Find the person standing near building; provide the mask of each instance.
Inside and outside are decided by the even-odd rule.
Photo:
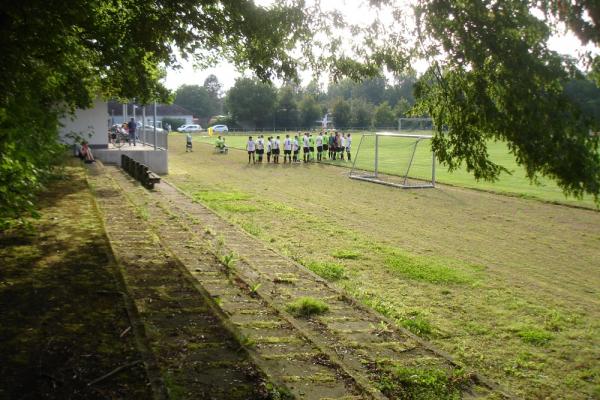
[[[136,131],[137,125],[134,119],[135,118],[131,118],[128,124],[129,141],[129,145],[130,147],[133,142],[133,146],[136,146]]]
[[[252,140],[252,136],[250,136],[246,146],[248,153],[248,164],[250,164],[251,159],[254,164],[255,162],[255,155],[256,145],[253,139]]]

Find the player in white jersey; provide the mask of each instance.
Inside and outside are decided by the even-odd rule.
[[[255,155],[256,145],[253,139],[252,140],[252,136],[250,136],[246,146],[248,153],[249,160],[248,163],[252,160],[253,163],[255,163]]]
[[[258,162],[261,163],[262,163],[263,159],[264,149],[264,139],[263,135],[260,135],[256,143],[256,153],[258,156]]]
[[[270,163],[271,156],[272,152],[272,137],[268,137],[266,144],[267,156],[267,162]]]
[[[292,142],[289,136],[289,134],[287,134],[285,139],[284,142],[284,165],[288,159],[291,164],[291,162]]]
[[[351,161],[351,142],[352,144],[351,134],[349,133],[347,134],[346,143],[346,147],[347,157],[348,161]]]
[[[299,138],[297,134],[294,138],[292,145],[293,149],[293,162],[299,162],[298,158],[299,146]]]
[[[277,136],[272,145],[273,158],[273,162],[276,164],[280,163],[279,162],[280,146],[280,138],[281,137]]]
[[[305,132],[305,134],[303,138],[303,160],[305,163],[309,161],[309,141],[308,132]]]
[[[321,161],[322,160],[323,144],[323,137],[321,132],[316,138],[317,157],[317,161]]]
[[[340,137],[340,145],[339,150],[340,160],[344,160],[344,156],[346,143],[346,139],[345,134],[341,134]]]

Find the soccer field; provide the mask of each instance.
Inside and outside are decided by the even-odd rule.
[[[469,370],[475,370],[503,385],[522,399],[553,398],[583,399],[596,398],[600,393],[600,371],[597,361],[600,356],[600,280],[598,261],[600,250],[600,212],[442,185],[433,190],[404,190],[348,179],[347,169],[321,164],[275,165],[248,165],[246,153],[232,150],[228,155],[216,154],[210,145],[195,143],[193,153],[185,153],[184,137],[177,135],[171,138],[169,153],[170,173],[166,179],[250,234],[334,283],[364,304],[395,320],[398,324],[425,338],[453,356]]]
[[[436,182],[518,196],[536,198],[542,200],[586,207],[596,208],[592,196],[586,196],[582,199],[577,199],[570,197],[565,197],[561,190],[552,180],[545,178],[540,178],[538,184],[532,184],[526,176],[523,168],[516,164],[514,156],[510,154],[505,143],[499,142],[489,142],[488,151],[492,160],[508,169],[510,174],[503,173],[497,182],[476,181],[463,167],[451,173],[442,165],[436,165]],[[393,138],[383,138],[380,148],[380,172],[396,175],[403,175],[407,165],[408,147],[414,141],[400,140]],[[418,145],[414,164],[410,171],[415,178],[431,176],[431,154],[427,146],[427,140]],[[372,137],[364,140],[357,161],[357,169],[372,170],[374,162],[374,141]],[[243,150],[248,137],[240,135],[228,135],[225,140],[230,148]],[[358,133],[352,135],[353,139],[352,150],[354,161],[362,135]],[[195,141],[213,144],[216,137],[200,136],[194,137]],[[345,161],[329,161],[345,167],[351,167],[353,163]],[[407,133],[422,134],[427,134],[431,132],[418,131]],[[282,140],[285,136],[284,132],[274,133],[281,136]],[[267,132],[265,136],[274,134]]]

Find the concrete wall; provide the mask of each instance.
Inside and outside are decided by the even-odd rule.
[[[93,152],[94,156],[106,164],[113,164],[120,165],[121,159],[121,154],[124,154],[135,160],[148,166],[151,171],[163,175],[168,174],[168,152],[164,150],[128,150],[98,149]]]
[[[74,116],[68,116],[60,120],[62,127],[59,129],[61,140],[66,143],[73,143],[72,139],[67,137],[68,134],[74,134],[78,135],[89,143],[91,148],[106,148],[108,145],[108,122],[107,118],[108,108],[107,102],[100,99],[96,99],[92,107],[88,109],[77,109]]]

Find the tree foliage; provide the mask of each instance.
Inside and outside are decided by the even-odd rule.
[[[298,61],[289,51],[298,42],[305,42],[311,36],[302,4],[278,3],[268,8],[256,6],[251,0],[228,1],[210,0],[100,0],[94,1],[74,0],[67,3],[50,0],[28,0],[19,2],[5,1],[0,4],[0,43],[3,55],[0,64],[0,219],[0,225],[27,212],[32,212],[35,193],[40,189],[56,153],[57,129],[60,115],[77,107],[88,107],[97,95],[108,98],[135,99],[141,103],[167,99],[168,93],[160,83],[165,67],[177,63],[173,48],[178,48],[184,54],[195,54],[201,62],[210,63],[218,56],[227,58],[238,65],[251,70],[261,79],[296,77]]]
[[[334,119],[334,123],[336,127],[341,128],[346,128],[350,126],[351,122],[351,108],[349,102],[342,98],[338,98],[333,104],[333,110],[332,114]]]
[[[241,125],[250,128],[260,128],[272,126],[274,107],[276,103],[276,90],[271,84],[262,82],[258,79],[246,78],[241,78],[236,80],[235,84],[229,91],[225,100],[229,112],[236,121]]]
[[[549,50],[546,45],[551,31],[546,24],[532,15],[528,4],[521,1],[505,1],[495,3],[433,0],[422,3],[418,11],[421,17],[421,29],[427,33],[429,41],[436,43],[427,51],[438,59],[420,79],[415,93],[417,100],[416,112],[431,114],[439,130],[432,143],[438,159],[454,170],[462,163],[478,178],[495,180],[505,169],[491,161],[486,150],[487,140],[504,140],[532,180],[539,174],[553,177],[567,194],[581,195],[586,192],[598,195],[600,187],[600,163],[598,155],[598,138],[589,134],[591,129],[598,130],[600,122],[587,114],[564,93],[565,84],[573,77],[574,65],[568,60]],[[441,126],[451,127],[448,133],[442,131]]]
[[[412,113],[430,115],[439,127],[448,126],[449,132],[438,131],[433,144],[439,159],[452,169],[463,163],[476,178],[497,179],[503,169],[491,161],[485,147],[488,140],[504,140],[533,181],[540,174],[554,178],[568,195],[600,194],[600,158],[598,154],[598,137],[589,134],[600,131],[600,120],[567,88],[571,81],[584,78],[573,61],[548,49],[548,37],[564,24],[584,42],[600,46],[600,6],[596,0],[515,0],[493,1],[416,0],[411,11],[395,0],[376,0],[368,2],[372,7],[386,8],[376,15],[392,15],[397,20],[391,25],[377,20],[361,27],[346,23],[338,13],[323,13],[318,4],[307,6],[303,0],[279,0],[267,8],[255,5],[251,0],[228,1],[218,0],[111,0],[83,1],[30,0],[0,3],[0,157],[0,219],[21,215],[23,210],[32,210],[32,197],[40,187],[56,153],[57,121],[62,113],[90,105],[95,96],[136,100],[141,103],[168,98],[168,93],[160,83],[165,67],[176,64],[175,48],[196,58],[198,65],[209,65],[223,57],[252,72],[260,80],[297,78],[298,67],[309,65],[318,70],[328,69],[340,92],[330,92],[334,115],[338,127],[351,124],[348,99],[363,98],[372,102],[387,100],[393,108],[403,97],[411,105],[413,100],[403,91],[407,86],[396,85],[396,93],[380,83],[383,69],[397,76],[415,76],[410,66],[415,57],[430,61],[431,67],[417,80]],[[228,96],[230,111],[257,125],[271,125],[276,95],[270,88],[271,98],[257,98],[260,114],[247,115],[238,105],[246,101],[249,108],[255,106],[251,101]],[[587,51],[582,59],[589,66],[589,78],[600,84],[600,56]],[[341,46],[349,31],[335,30],[343,26],[353,33],[352,52]],[[321,101],[320,89],[315,83],[313,95]],[[214,81],[204,88],[214,96]],[[344,76],[363,85],[358,88]],[[533,9],[541,10],[543,16],[534,15]],[[414,15],[412,24],[405,21]]]
[[[397,121],[393,111],[389,104],[385,101],[378,106],[376,108],[373,115],[373,126],[375,127],[388,128],[393,127],[394,129],[397,125]]]
[[[211,117],[217,114],[220,108],[219,100],[214,98],[208,90],[204,86],[192,85],[183,85],[176,89],[174,103],[183,107],[192,112],[194,116],[205,120],[206,121]]]
[[[298,127],[299,123],[299,112],[296,98],[298,97],[297,89],[290,85],[286,85],[278,90],[277,99],[274,112],[275,112],[275,120],[276,122],[275,127],[281,129],[293,129]]]
[[[319,105],[316,99],[310,94],[306,94],[300,102],[299,104],[300,118],[300,123],[302,127],[307,128],[312,127],[316,125],[316,121],[320,120],[323,116]]]

